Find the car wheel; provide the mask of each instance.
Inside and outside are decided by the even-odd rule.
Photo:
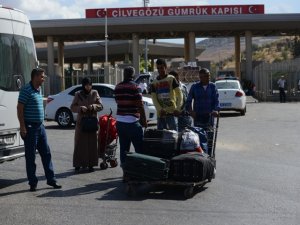
[[[70,110],[65,108],[63,108],[59,110],[58,111],[56,115],[56,120],[59,126],[64,128],[69,127],[70,127],[73,121],[73,116]]]
[[[240,111],[241,116],[244,116],[246,112],[246,106],[244,109]]]

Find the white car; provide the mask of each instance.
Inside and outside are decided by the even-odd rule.
[[[215,83],[218,90],[219,96],[220,110],[223,111],[229,110],[230,111],[239,111],[242,116],[245,115],[246,111],[246,96],[244,92],[241,87],[239,80],[233,79],[226,79],[222,80],[217,80]]]
[[[71,113],[70,107],[76,92],[82,89],[82,85],[75,85],[57,94],[48,96],[46,105],[45,110],[45,120],[53,120],[57,122],[60,127],[67,127],[71,126],[71,124],[76,122],[77,118],[77,113]],[[117,106],[114,96],[114,92],[115,86],[110,84],[97,83],[93,83],[92,88],[98,91],[102,101],[103,106],[103,110],[98,113],[98,117],[104,114],[109,114],[111,108],[113,113],[112,116],[116,116]],[[156,110],[151,98],[143,97],[143,100],[147,121],[155,121],[157,118]]]

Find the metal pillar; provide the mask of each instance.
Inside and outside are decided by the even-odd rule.
[[[51,94],[52,85],[54,82],[55,75],[54,64],[54,44],[53,37],[51,36],[47,36],[47,63],[48,67],[47,76],[48,76],[47,85],[45,85],[45,90],[44,94],[47,95]]]
[[[87,75],[91,75],[93,72],[93,66],[91,57],[89,57],[91,56],[87,57]]]
[[[188,35],[189,45],[188,50],[189,48],[189,61],[192,62],[196,62],[195,50],[196,46],[195,41],[196,43],[195,33],[193,32],[189,32]]]
[[[241,79],[241,61],[240,44],[240,37],[241,36],[237,35],[235,37],[235,72],[237,77]]]
[[[252,64],[252,32],[250,31],[246,31],[245,34],[246,50],[246,77],[244,77],[248,80],[252,80],[253,73]]]
[[[58,59],[59,71],[61,80],[60,85],[60,91],[65,90],[65,79],[64,62],[64,43],[63,41],[59,41],[58,44]]]
[[[137,34],[133,33],[132,36],[132,50],[133,58],[132,56],[133,62],[133,66],[135,69],[136,74],[139,73],[139,69],[140,65],[139,60],[139,38]]]
[[[184,58],[186,63],[188,63],[190,61],[189,50],[189,39],[187,35],[185,35],[184,40]]]

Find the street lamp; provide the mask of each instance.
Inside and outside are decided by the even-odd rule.
[[[144,54],[145,68],[145,72],[148,72],[148,49],[147,42],[147,38],[145,38],[145,50]],[[151,0],[143,0],[144,2],[144,7],[147,7],[150,1]]]
[[[105,13],[105,63],[107,66],[108,60],[108,41],[107,26],[107,8],[104,9]]]

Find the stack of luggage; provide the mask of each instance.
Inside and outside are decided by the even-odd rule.
[[[214,158],[207,154],[207,135],[203,129],[200,128],[195,130],[187,129],[180,133],[176,131],[168,130],[147,129],[144,134],[143,147],[142,151],[138,153],[127,153],[126,162],[123,168],[125,175],[131,179],[136,180],[152,181],[159,180],[169,180],[183,182],[198,182],[206,180],[206,179],[210,181],[214,176],[216,163]]]

